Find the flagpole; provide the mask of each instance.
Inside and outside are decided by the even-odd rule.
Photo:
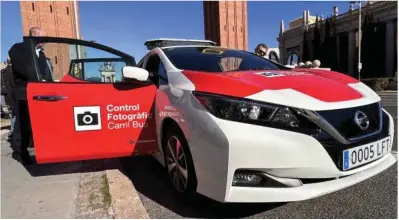
[[[362,5],[360,0],[359,3],[359,19],[358,36],[358,41],[359,45],[358,50],[358,79],[360,82],[360,76],[362,67],[361,58],[361,46],[362,32],[361,25],[362,21],[361,16],[361,11]]]

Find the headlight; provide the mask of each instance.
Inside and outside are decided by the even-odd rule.
[[[194,95],[205,109],[215,116],[222,119],[259,125],[277,128],[286,130],[290,130],[308,134],[318,134],[321,130],[314,124],[302,115],[301,111],[288,107],[271,104],[261,103],[249,100],[210,94],[201,93],[195,92]]]

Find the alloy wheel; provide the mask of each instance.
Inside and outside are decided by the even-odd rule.
[[[182,192],[187,188],[188,178],[187,163],[186,156],[181,143],[177,137],[173,136],[167,141],[166,160],[166,166],[168,170],[169,176],[173,184],[177,191]]]

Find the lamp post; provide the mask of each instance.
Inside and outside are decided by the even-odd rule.
[[[74,12],[75,28],[76,39],[80,39],[79,26],[77,11],[77,0],[74,0],[73,2]],[[77,59],[80,59],[80,48],[78,44],[77,47]]]
[[[362,31],[361,27],[362,21],[361,12],[362,6],[361,1],[358,1],[359,5],[359,18],[358,37],[358,41],[359,45],[358,50],[358,79],[360,82],[360,76],[362,67],[361,58],[361,47]]]

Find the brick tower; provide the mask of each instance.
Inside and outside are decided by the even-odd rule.
[[[29,35],[29,29],[32,27],[39,27],[45,30],[48,36],[70,38],[81,38],[79,20],[78,3],[75,4],[73,1],[21,1],[20,4],[23,32],[24,36]],[[48,44],[44,47],[46,56],[51,60],[55,79],[59,79],[68,72],[70,63],[70,49],[68,45],[64,44]],[[76,10],[74,9],[76,4]]]
[[[220,46],[234,49],[247,50],[248,48],[248,39],[247,16],[247,1],[203,1],[204,20],[205,34],[205,39],[214,41]]]

